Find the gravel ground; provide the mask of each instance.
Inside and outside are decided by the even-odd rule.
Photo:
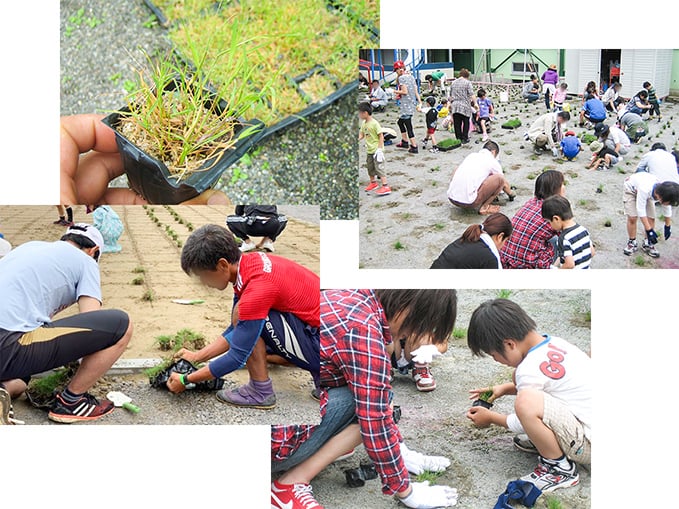
[[[264,140],[248,163],[242,162],[235,176],[233,169],[227,171],[219,185],[235,203],[256,200],[261,203],[320,204],[322,219],[357,219],[358,213],[353,186],[355,181],[356,153],[355,128],[346,128],[355,122],[355,104],[351,95],[310,118]],[[149,28],[144,26],[151,13],[142,0],[123,0],[112,2],[101,0],[61,0],[61,114],[102,113],[120,108],[126,96],[125,82],[134,78],[136,69],[144,62],[144,52],[166,51],[171,45],[165,30],[157,26]],[[127,186],[123,176],[111,184],[118,187]],[[84,10],[80,20],[76,19],[80,8]]]
[[[490,137],[500,145],[500,159],[506,176],[519,195],[514,202],[508,202],[505,196],[501,195],[501,212],[511,218],[533,194],[536,176],[545,169],[556,169],[564,173],[567,181],[566,192],[574,212],[576,221],[588,228],[597,252],[591,268],[679,268],[679,239],[675,235],[666,242],[661,238],[658,249],[662,257],[653,259],[644,254],[628,257],[621,252],[627,240],[626,223],[622,203],[622,184],[625,176],[633,173],[641,157],[655,141],[662,141],[671,150],[677,143],[674,124],[679,108],[673,103],[663,103],[662,110],[664,119],[672,125],[660,133],[663,124],[654,121],[649,123],[651,138],[643,138],[619,164],[606,171],[589,170],[585,168],[592,154],[588,147],[572,162],[553,158],[551,154],[533,155],[531,142],[524,142],[523,135],[534,119],[545,112],[544,101],[531,105],[520,102],[499,105],[496,98],[492,98],[499,107]],[[390,145],[386,147],[386,171],[393,194],[382,197],[360,191],[360,268],[427,268],[446,246],[460,236],[468,225],[483,222],[483,217],[451,205],[446,194],[454,170],[467,155],[482,148],[481,135],[475,132],[470,135],[472,143],[448,152],[431,153],[426,150],[414,155]],[[385,112],[374,114],[382,126],[397,130],[398,108],[391,103]],[[361,165],[359,183],[362,189],[368,180],[365,164],[365,144],[361,143],[359,153]],[[415,134],[419,144],[425,135],[424,114],[418,114],[414,119]],[[522,126],[513,131],[500,128],[506,119],[521,118]],[[437,142],[455,136],[439,127],[436,136]],[[579,135],[585,129],[577,127],[577,119],[572,116],[568,126]],[[642,239],[643,229],[638,226],[638,239]],[[614,119],[610,116],[606,124],[614,124]],[[581,104],[574,98],[572,105]],[[658,206],[657,215],[662,213]]]
[[[493,361],[490,357],[474,358],[466,345],[466,339],[453,339],[447,353],[434,362],[433,373],[437,382],[437,389],[430,393],[419,393],[410,377],[398,376],[394,383],[394,403],[401,406],[403,414],[399,427],[410,448],[429,454],[445,455],[453,464],[436,482],[457,487],[459,494],[458,508],[487,509],[493,506],[509,481],[529,473],[535,465],[536,457],[513,449],[511,433],[499,427],[476,429],[464,415],[469,407],[468,390],[511,379],[511,370]],[[563,337],[588,353],[590,349],[590,324],[585,315],[590,309],[590,291],[538,290],[517,290],[508,297],[520,304],[537,323],[540,332]],[[403,507],[394,500],[381,494],[380,480],[370,480],[361,488],[350,488],[346,485],[343,470],[369,461],[364,449],[359,446],[354,457],[328,466],[312,483],[317,500],[328,509],[353,509],[359,507],[382,509]],[[580,468],[580,486],[556,491],[552,495],[560,500],[564,509],[583,509],[591,506],[591,476],[588,470]],[[457,327],[466,329],[472,312],[483,301],[497,297],[498,290],[459,290]],[[512,412],[513,398],[508,397],[496,402],[494,409],[504,413]],[[537,508],[546,508],[545,496],[538,499]]]
[[[123,409],[117,409],[110,415],[86,425],[168,425],[191,424],[268,425],[281,422],[298,423],[319,422],[318,402],[310,396],[314,387],[310,374],[288,367],[270,366],[271,377],[276,380],[274,386],[277,397],[277,406],[271,410],[263,410],[239,408],[220,402],[212,392],[193,392],[189,391],[177,396],[164,389],[156,389],[150,386],[147,378],[142,375],[129,375],[103,378],[91,391],[97,397],[104,398],[108,391],[114,390],[124,392],[141,408],[140,414],[133,414]],[[17,417],[29,424],[57,424],[47,419],[46,411],[34,408],[23,397],[13,403]],[[247,382],[247,371],[242,370],[228,375],[224,387],[230,389]]]

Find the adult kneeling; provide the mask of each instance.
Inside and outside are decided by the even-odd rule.
[[[479,152],[468,155],[456,170],[449,186],[447,195],[451,203],[461,208],[478,210],[479,214],[485,215],[499,212],[499,206],[490,205],[503,190],[512,202],[516,194],[511,190],[510,185],[503,175],[503,170],[497,158],[500,151],[499,146],[494,141],[487,141]]]
[[[508,217],[500,213],[494,213],[487,217],[483,224],[470,225],[459,239],[448,245],[430,267],[432,269],[502,269],[499,251],[510,236],[513,229],[511,221]]]

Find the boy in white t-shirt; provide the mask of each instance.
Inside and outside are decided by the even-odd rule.
[[[471,407],[466,416],[478,427],[487,427],[492,424],[503,426],[520,435],[514,438],[515,445],[521,450],[538,453],[538,464],[534,471],[521,479],[531,482],[544,492],[577,485],[579,480],[577,463],[589,464],[591,460],[592,387],[591,382],[591,358],[566,340],[536,333],[536,324],[519,305],[506,299],[496,299],[482,304],[474,311],[468,329],[468,345],[475,355],[489,354],[497,362],[515,368],[514,381],[493,387],[489,403],[504,395],[516,395],[513,414],[506,415],[478,406]],[[472,400],[491,388],[470,390]]]

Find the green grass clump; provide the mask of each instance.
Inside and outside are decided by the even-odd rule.
[[[145,273],[145,268],[142,266],[138,266],[134,268],[132,272],[134,273],[143,274]]]
[[[461,140],[450,138],[446,138],[437,143],[437,147],[440,149],[446,149],[456,147],[461,145]]]
[[[512,118],[507,121],[501,125],[502,128],[509,129],[513,129],[518,127],[522,125],[521,120],[518,118]]]
[[[144,277],[142,277],[140,276],[133,279],[131,283],[133,285],[143,285],[145,281]]]
[[[435,472],[433,471],[425,471],[415,476],[415,482],[421,482],[428,481],[432,485],[436,484],[437,480],[443,475],[444,471]]]
[[[492,397],[493,393],[493,388],[491,387],[490,389],[479,394],[479,399],[483,401],[488,402],[491,397]]]
[[[586,132],[582,132],[580,138],[583,144],[589,145],[590,144],[598,139],[597,136],[590,134]]]
[[[394,245],[394,249],[398,250],[402,250],[406,248],[405,247],[400,241],[397,241]]]
[[[467,337],[467,329],[465,328],[461,328],[455,327],[452,334],[455,339],[463,339]]]
[[[206,62],[210,65],[214,64],[214,81],[220,84],[241,83],[247,93],[263,92],[265,100],[252,105],[245,118],[258,118],[268,124],[300,111],[309,104],[297,90],[297,84],[290,79],[305,73],[318,64],[322,64],[334,78],[345,84],[355,80],[356,56],[359,48],[375,47],[370,32],[358,22],[358,18],[380,19],[377,15],[379,2],[372,0],[354,1],[346,11],[328,9],[326,0],[299,0],[295,2],[282,2],[271,0],[241,0],[237,2],[219,2],[217,9],[213,9],[209,0],[177,2],[170,0],[159,0],[160,6],[172,21],[180,20],[170,31],[169,36],[184,56],[190,56],[192,45],[207,55]],[[335,89],[333,82],[315,74],[300,84],[313,102]],[[247,66],[240,66],[236,77],[232,71],[233,66],[221,54],[240,43],[247,48],[248,57]]]
[[[513,294],[512,290],[504,289],[500,289],[497,294],[497,298],[502,299],[507,299]]]

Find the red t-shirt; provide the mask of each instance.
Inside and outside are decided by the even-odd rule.
[[[292,261],[285,258],[261,252],[243,254],[239,263],[239,268],[234,291],[238,300],[239,320],[264,320],[270,310],[292,313],[304,322],[314,327],[320,327],[320,278],[310,270]]]

